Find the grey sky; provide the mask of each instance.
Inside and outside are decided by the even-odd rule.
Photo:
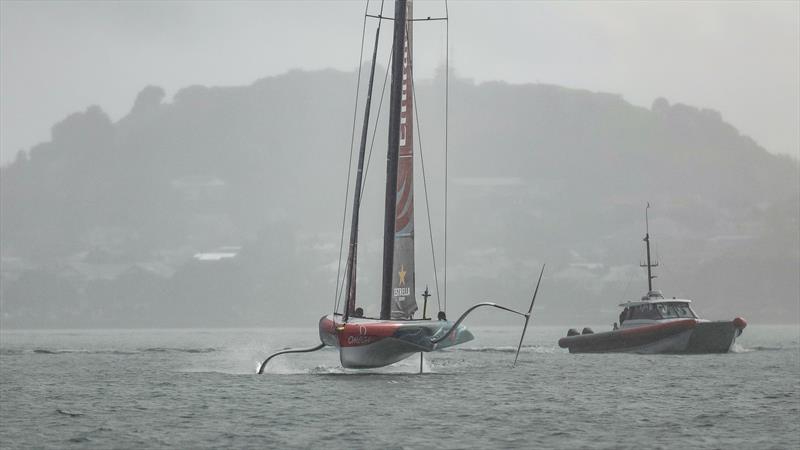
[[[450,1],[451,64],[458,75],[479,81],[540,82],[622,94],[629,102],[647,107],[658,97],[717,110],[744,134],[751,136],[770,152],[800,155],[800,2],[641,2],[635,3],[599,2],[587,3]],[[357,64],[364,2],[194,2],[2,2],[0,21],[0,158],[6,164],[18,150],[48,139],[50,126],[70,113],[97,103],[116,120],[129,111],[136,94],[147,84],[163,86],[169,95],[187,85],[239,85],[295,68],[352,70]],[[443,60],[444,34],[441,22],[415,27],[417,72],[428,77]],[[444,13],[442,2],[417,2],[415,16],[438,16]]]

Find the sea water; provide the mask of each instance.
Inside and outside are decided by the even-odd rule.
[[[381,370],[357,371],[341,369],[335,349],[275,358],[263,376],[254,374],[260,361],[271,352],[293,346],[307,347],[319,343],[316,329],[17,331],[0,332],[0,448],[365,448],[738,448],[800,448],[800,326],[749,326],[738,341],[734,353],[714,355],[570,354],[556,345],[567,328],[531,326],[516,368],[512,366],[519,328],[472,328],[477,339],[460,347],[424,356],[422,376],[418,356]]]

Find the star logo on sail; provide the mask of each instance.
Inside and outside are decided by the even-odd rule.
[[[401,265],[400,271],[398,273],[399,279],[398,283],[400,287],[405,285],[405,278],[407,273],[405,270],[404,265]]]

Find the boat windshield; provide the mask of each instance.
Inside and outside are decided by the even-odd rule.
[[[696,318],[696,316],[686,303],[672,302],[668,303],[659,303],[655,305],[661,317],[665,319],[672,318]]]
[[[639,319],[652,320],[657,320],[661,318],[655,304],[642,304],[631,308],[628,319],[635,320]]]
[[[698,318],[691,309],[688,304],[680,302],[660,302],[651,304],[643,304],[628,308],[623,313],[623,320],[654,320],[680,318]]]

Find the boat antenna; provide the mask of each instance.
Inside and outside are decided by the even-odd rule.
[[[422,318],[424,321],[426,318],[427,307],[428,299],[431,295],[429,291],[429,289],[427,285],[426,286],[425,290],[422,295],[424,299]]]
[[[646,234],[643,240],[646,244],[646,249],[647,265],[640,264],[641,267],[647,267],[648,283],[648,293],[653,290],[652,285],[652,280],[657,277],[652,274],[652,267],[657,267],[659,262],[651,263],[650,239],[649,234],[649,222],[648,211],[650,207],[650,203],[648,201],[645,212],[646,224]]]

